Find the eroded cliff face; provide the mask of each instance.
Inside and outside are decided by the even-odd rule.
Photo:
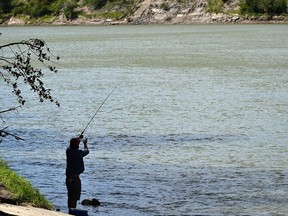
[[[139,24],[156,24],[163,23],[176,24],[181,23],[185,24],[194,23],[206,23],[233,22],[237,22],[241,21],[241,17],[234,12],[237,11],[239,4],[239,0],[231,1],[224,5],[224,13],[216,14],[206,13],[207,0],[182,1],[176,0],[167,2],[163,0],[143,0],[136,9],[133,15],[128,18],[128,23]],[[230,15],[226,14],[230,13]]]
[[[224,4],[223,13],[208,13],[206,9],[207,7],[207,0],[168,0],[170,1],[162,0],[143,0],[134,11],[134,14],[127,19],[128,23],[137,24],[191,24],[224,23],[288,23],[288,18],[284,16],[280,16],[270,17],[264,16],[256,17],[242,16],[238,14],[240,7],[240,0],[229,0]]]

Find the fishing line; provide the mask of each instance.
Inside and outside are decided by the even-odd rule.
[[[95,117],[100,110],[101,108],[108,99],[110,96],[122,83],[121,83],[113,89],[107,96],[100,105],[93,116],[92,117],[88,123],[79,136],[80,140],[82,138],[84,133]]]

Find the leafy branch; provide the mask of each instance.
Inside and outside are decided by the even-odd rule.
[[[11,43],[4,45],[0,46],[0,78],[4,78],[3,79],[5,83],[12,87],[13,93],[17,98],[18,102],[23,106],[26,102],[22,95],[21,89],[19,87],[19,82],[23,82],[29,85],[31,90],[38,94],[40,103],[46,100],[53,102],[58,106],[60,106],[59,102],[51,95],[51,90],[46,88],[42,80],[41,79],[44,74],[39,64],[40,63],[51,72],[57,73],[58,71],[55,67],[50,64],[52,61],[52,57],[59,61],[59,57],[54,56],[50,51],[44,40],[34,38],[34,39],[25,40],[18,42]]]

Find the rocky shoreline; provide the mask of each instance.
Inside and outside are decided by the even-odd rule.
[[[138,19],[132,20],[127,19],[121,20],[103,19],[97,18],[93,19],[89,19],[82,17],[73,20],[69,20],[58,17],[54,20],[49,22],[34,22],[32,23],[28,21],[26,22],[18,18],[12,17],[9,20],[2,24],[2,26],[33,26],[31,25],[44,26],[48,25],[57,26],[90,25],[138,25],[161,24],[288,24],[288,17],[275,17],[269,18],[264,16],[262,17],[245,17],[238,15],[212,14],[190,14],[186,15],[179,15],[171,21],[167,21],[159,18],[155,19],[146,19],[142,20]]]

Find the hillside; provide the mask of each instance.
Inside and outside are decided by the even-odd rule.
[[[137,24],[166,23],[170,23],[174,24],[179,23],[187,24],[192,23],[204,23],[227,22],[236,22],[240,21],[240,16],[236,12],[239,8],[239,1],[237,0],[231,1],[224,5],[223,13],[207,13],[206,10],[207,5],[207,1],[203,0],[187,1],[183,1],[183,3],[179,3],[179,1],[169,1],[169,5],[166,1],[160,0],[145,0],[139,4],[133,15],[128,18],[129,22]],[[226,15],[229,13],[231,15]]]
[[[276,14],[271,14],[268,10],[264,14],[265,8],[257,13],[240,13],[243,8],[241,8],[241,0],[161,0],[148,0],[130,1],[134,3],[127,1],[106,1],[105,5],[96,9],[83,4],[83,0],[76,2],[77,5],[68,11],[62,8],[59,13],[55,13],[51,16],[35,17],[31,19],[31,15],[24,15],[10,16],[4,21],[2,25],[41,25],[45,24],[60,25],[75,25],[84,24],[88,25],[103,24],[196,24],[219,23],[288,23],[287,8],[287,4],[282,3],[283,10]]]

